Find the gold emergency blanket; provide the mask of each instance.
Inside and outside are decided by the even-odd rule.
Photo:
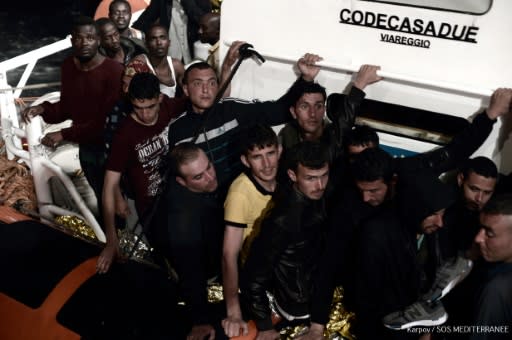
[[[143,238],[127,229],[122,230],[118,230],[119,246],[122,256],[134,260],[145,263],[152,264],[153,262],[151,254],[153,250]],[[55,223],[67,230],[71,234],[76,237],[84,239],[98,242],[98,241],[91,227],[88,225],[81,219],[75,216],[59,216],[55,218]]]
[[[354,313],[346,311],[342,303],[343,297],[343,287],[337,287],[334,292],[331,306],[330,319],[324,332],[325,337],[330,340],[355,340],[356,338],[351,333],[351,324],[354,319],[355,315]],[[281,339],[294,339],[294,338],[304,334],[308,331],[308,326],[304,325],[300,325],[293,327],[285,327],[280,331]],[[274,313],[276,312],[272,307]]]
[[[217,283],[213,283],[208,285],[208,302],[211,303],[216,303],[220,302],[224,300],[223,293],[223,288],[221,284]]]
[[[91,227],[88,225],[81,219],[75,216],[59,216],[55,218],[55,223],[64,228],[74,236],[80,238],[84,238],[88,240],[97,240],[97,239]]]

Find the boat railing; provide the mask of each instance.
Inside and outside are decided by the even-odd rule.
[[[388,80],[390,80],[412,84],[422,87],[428,87],[462,93],[474,96],[489,97],[493,94],[494,89],[463,85],[444,81],[440,81],[402,74],[383,70],[379,70],[376,74]],[[349,63],[346,64],[327,61],[321,61],[315,64],[328,69],[339,71],[353,73],[358,72],[361,65]],[[295,63],[298,58],[281,54],[277,55],[268,51],[258,49],[259,54],[268,59],[280,62],[291,63]],[[224,41],[224,45],[231,46],[232,42],[230,41]]]
[[[105,235],[93,214],[82,198],[71,180],[61,167],[50,159],[46,147],[40,143],[43,136],[43,125],[41,117],[35,117],[21,128],[17,109],[14,101],[21,96],[23,89],[54,86],[55,83],[39,85],[26,85],[37,62],[42,58],[60,52],[72,46],[68,37],[61,40],[8,60],[0,62],[0,107],[2,134],[6,147],[7,155],[10,160],[16,157],[28,164],[33,176],[35,190],[38,202],[39,214],[44,218],[51,219],[56,215],[65,215],[76,216],[84,220],[93,230],[98,240],[102,242],[106,241]],[[79,213],[54,204],[50,185],[48,180],[54,176],[58,177],[63,184],[78,209]],[[7,72],[26,65],[24,71],[17,85],[12,88],[7,81]],[[27,139],[28,151],[24,150],[21,141],[22,137]]]

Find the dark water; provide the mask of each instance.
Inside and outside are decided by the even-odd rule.
[[[6,6],[4,2],[0,8],[0,62],[14,57],[65,38],[69,34],[73,17],[77,15],[86,15],[93,16],[95,4],[82,2],[76,1],[50,1],[45,3],[50,6],[44,6],[45,2],[41,0],[36,3],[30,2],[23,2]],[[38,84],[52,82],[58,82],[60,78],[60,65],[64,58],[70,54],[70,48],[58,53],[39,60],[26,84]],[[16,86],[25,68],[23,66],[7,73],[8,83],[12,86]],[[22,97],[39,96],[49,92],[57,91],[59,87],[49,87],[51,88],[26,90],[22,92]]]

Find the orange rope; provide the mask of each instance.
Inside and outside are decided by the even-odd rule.
[[[12,160],[8,160],[4,150],[0,155],[0,204],[20,209],[35,210],[37,209],[37,201],[35,193],[33,180],[29,170],[26,166],[17,162],[17,159]],[[3,140],[0,140],[0,148],[4,146]]]

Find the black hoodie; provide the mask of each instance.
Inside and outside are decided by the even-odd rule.
[[[430,287],[437,264],[441,261],[439,248],[435,233],[425,236],[423,249],[428,256],[420,257],[417,245],[417,236],[421,231],[421,222],[428,216],[451,205],[455,198],[453,190],[431,173],[422,172],[411,176],[402,176],[399,181],[396,200],[385,203],[388,207],[362,225],[358,250],[358,270],[355,277],[357,283],[355,308],[358,324],[362,326],[358,334],[360,339],[401,338],[406,335],[401,332],[387,332],[382,325],[381,319],[389,313],[400,310],[416,301],[424,291]]]

